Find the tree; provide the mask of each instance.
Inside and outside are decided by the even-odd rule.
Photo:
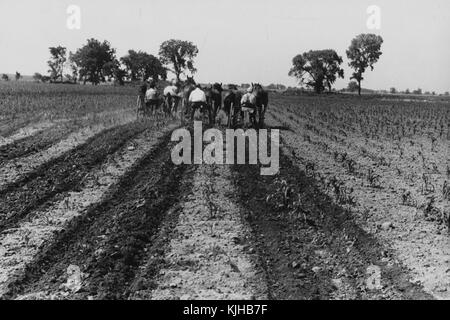
[[[197,71],[194,66],[194,62],[193,59],[198,55],[198,49],[192,42],[172,39],[162,43],[159,52],[160,60],[167,69],[175,74],[178,81],[180,80],[180,75],[185,74],[187,70],[192,74],[193,74]]]
[[[6,74],[2,74],[2,80],[7,81],[9,81],[9,76]]]
[[[296,56],[292,59],[293,66],[289,72],[289,76],[293,76],[299,79],[300,84],[305,84],[314,89],[317,94],[323,92],[326,86],[331,92],[331,85],[336,81],[337,77],[344,78],[344,70],[339,66],[343,61],[341,57],[332,49],[328,49],[326,50],[318,50],[314,51],[312,50]]]
[[[444,94],[445,96],[449,96],[450,94],[447,90]]]
[[[377,62],[380,56],[382,55],[381,48],[383,41],[382,37],[374,34],[361,34],[352,40],[349,48],[346,52],[347,56],[350,61],[349,66],[356,71],[352,75],[351,79],[355,79],[358,83],[358,94],[361,95],[361,82],[364,78],[363,79],[363,75],[367,68],[370,67],[372,71],[374,69],[373,65]]]
[[[20,73],[16,71],[15,76],[15,80],[17,81],[21,78],[22,78],[21,74]]]
[[[37,72],[35,74],[34,72],[33,79],[33,80],[37,82],[41,82],[43,79],[43,75]]]
[[[42,78],[42,82],[46,83],[50,81],[51,80],[49,76],[44,75]]]
[[[410,90],[408,89],[406,89],[405,94],[410,94]]]
[[[127,75],[127,71],[121,67],[121,66],[120,62],[116,59],[113,61],[107,62],[103,67],[103,71],[104,75],[110,79],[108,80],[114,79],[115,83],[120,85],[124,85],[124,79],[125,79]]]
[[[129,50],[127,55],[120,59],[124,65],[129,76],[132,81],[139,80],[145,81],[150,78],[157,79],[160,77],[163,79],[166,79],[167,73],[160,60],[154,56],[145,52],[141,51],[137,52],[133,50]]]
[[[395,87],[391,87],[390,89],[390,93],[393,94],[397,93],[397,91]]]
[[[282,84],[276,84],[273,83],[269,84],[266,88],[270,90],[286,90],[286,86]]]
[[[65,64],[67,60],[66,53],[67,49],[65,47],[59,46],[57,47],[51,47],[49,48],[51,56],[50,60],[47,62],[50,69],[49,70],[49,75],[52,81],[55,81],[60,78],[61,82],[63,81],[63,72]]]
[[[84,83],[90,82],[96,85],[101,82],[105,81],[105,77],[108,76],[107,71],[112,69],[104,68],[107,64],[115,61],[115,49],[111,48],[111,45],[106,41],[101,42],[92,38],[87,40],[87,44],[70,56],[71,61],[75,67],[80,80]]]
[[[422,94],[422,90],[423,89],[419,88],[418,89],[413,91],[413,94],[420,95]]]
[[[357,82],[355,81],[350,81],[348,85],[347,90],[351,92],[355,92],[358,91],[359,87]]]
[[[71,73],[70,75],[66,75],[72,82],[77,83],[79,77],[79,73],[77,65],[74,61],[74,54],[73,52],[69,52],[69,68]]]

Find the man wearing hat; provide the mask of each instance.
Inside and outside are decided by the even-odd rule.
[[[176,79],[172,79],[171,84],[164,89],[163,94],[165,102],[166,107],[170,112],[175,111],[176,113],[179,100],[181,99],[179,95],[178,94],[178,90],[177,83]]]
[[[189,98],[189,102],[191,109],[191,117],[192,121],[194,119],[194,115],[197,108],[201,108],[200,109],[202,112],[205,107],[207,111],[208,109],[208,114],[211,121],[211,116],[210,111],[206,102],[206,96],[204,92],[201,88],[201,84],[197,84],[195,89],[190,93]]]
[[[251,85],[248,89],[247,87],[247,92],[242,96],[241,103],[241,112],[248,112],[251,124],[255,124],[256,122],[256,113],[255,115],[256,107],[256,97],[253,93],[253,88]]]

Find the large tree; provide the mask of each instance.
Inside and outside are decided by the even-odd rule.
[[[108,41],[101,42],[95,39],[88,39],[86,45],[79,49],[70,57],[72,63],[75,68],[80,80],[84,83],[87,81],[96,84],[103,82],[108,75],[109,68],[104,68],[110,63],[116,61],[115,54],[115,49],[113,49]]]
[[[37,82],[41,82],[43,78],[43,75],[37,72],[35,74],[34,72],[33,79],[33,80]]]
[[[323,92],[326,86],[331,92],[331,87],[338,77],[344,78],[344,70],[339,66],[343,61],[341,57],[332,49],[328,49],[324,50],[312,50],[296,56],[292,59],[293,66],[289,72],[289,75],[297,78],[301,84],[304,84],[314,89],[317,94]]]
[[[51,56],[47,63],[50,69],[49,70],[49,75],[52,81],[56,81],[58,79],[62,80],[61,81],[62,83],[63,79],[63,72],[65,64],[67,60],[66,54],[67,50],[66,48],[61,46],[56,46],[58,47],[51,47],[49,48]]]
[[[74,60],[74,54],[73,52],[69,52],[69,66],[70,74],[66,75],[72,82],[77,83],[77,82],[79,78],[79,69],[77,65]]]
[[[173,39],[166,41],[161,44],[159,54],[161,62],[172,72],[176,75],[177,80],[180,80],[180,75],[185,73],[188,70],[192,74],[196,72],[194,65],[193,59],[197,56],[198,52],[198,48],[191,42],[187,41],[177,40]]]
[[[351,92],[355,92],[359,90],[358,89],[359,87],[357,82],[355,81],[351,81],[348,83],[347,90]]]
[[[104,75],[110,79],[114,79],[115,83],[120,85],[124,85],[124,79],[125,79],[127,75],[127,71],[123,68],[122,67],[120,63],[116,58],[115,60],[107,63],[103,66],[103,71]]]
[[[160,60],[156,57],[152,55],[145,52],[139,51],[129,50],[127,55],[120,59],[125,67],[129,77],[132,81],[136,80],[140,80],[144,81],[150,78],[157,79],[160,77],[165,80],[167,73]]]
[[[374,69],[373,65],[377,62],[380,56],[382,55],[381,48],[383,41],[382,37],[374,34],[360,34],[352,40],[349,49],[346,51],[348,59],[350,60],[349,65],[355,71],[351,78],[358,82],[358,94],[361,95],[361,83],[363,79],[363,75],[367,68],[370,67],[372,71]]]

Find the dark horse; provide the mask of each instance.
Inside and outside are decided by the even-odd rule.
[[[145,96],[147,90],[147,86],[144,82],[139,88],[137,100],[136,104],[137,106],[137,115],[138,119],[140,115],[145,116],[146,114]]]
[[[227,116],[228,121],[227,122],[227,126],[231,128],[232,127],[236,126],[239,114],[242,120],[244,116],[241,110],[241,103],[242,93],[237,90],[237,86],[233,85],[229,85],[228,90],[225,94],[223,100],[223,108]]]
[[[222,105],[222,91],[223,91],[221,83],[214,83],[211,87],[206,89],[205,92],[207,103],[210,109],[209,111],[210,113],[210,124],[214,126],[217,114],[217,113],[220,109]]]
[[[264,90],[261,84],[257,83],[256,84],[252,84],[253,92],[254,97],[255,95],[256,101],[256,106],[258,119],[258,127],[263,129],[264,125],[265,114],[267,110],[269,100],[268,96],[268,92]]]

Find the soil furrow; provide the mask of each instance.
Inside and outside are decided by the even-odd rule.
[[[82,182],[88,172],[103,162],[109,154],[113,153],[122,147],[129,139],[134,137],[146,129],[147,124],[143,123],[132,123],[130,124],[106,130],[95,136],[86,143],[43,165],[27,176],[23,179],[13,184],[9,185],[4,189],[0,191],[0,230],[11,227],[30,212],[46,202],[56,195],[71,190],[79,190]]]
[[[422,209],[404,205],[401,201],[401,194],[398,189],[403,183],[394,177],[383,176],[381,181],[386,181],[382,188],[374,188],[369,185],[365,177],[350,173],[330,155],[320,148],[306,142],[299,135],[289,132],[283,132],[283,145],[287,147],[286,153],[297,166],[306,170],[308,163],[314,163],[314,170],[309,172],[321,183],[322,192],[337,199],[335,193],[336,189],[331,188],[327,183],[336,177],[339,181],[345,181],[347,186],[352,188],[350,195],[353,199],[354,204],[347,204],[348,208],[358,221],[358,223],[364,230],[395,250],[396,257],[409,269],[414,282],[419,282],[428,293],[439,299],[445,299],[448,295],[449,279],[446,275],[446,271],[449,267],[448,254],[449,248],[448,236],[443,232],[444,226],[425,219]],[[391,226],[386,229],[382,228],[382,224],[388,222]]]
[[[73,123],[77,123],[79,128],[82,125],[87,126],[91,124],[106,123],[111,122],[118,123],[122,119],[131,117],[134,118],[135,114],[134,108],[127,108],[110,111],[105,111],[88,113],[80,117],[64,118],[53,119],[53,118],[47,120],[35,122],[36,117],[28,118],[26,122],[22,123],[14,123],[9,119],[0,121],[0,128],[2,127],[2,123],[7,123],[13,128],[12,135],[0,135],[0,147],[31,137],[55,126]]]
[[[43,130],[50,128],[54,125],[54,123],[50,121],[46,121],[44,122],[36,123],[32,125],[27,126],[20,129],[14,134],[10,136],[2,137],[0,134],[0,147],[13,143],[32,136],[42,131]]]
[[[407,271],[393,259],[391,250],[383,246],[356,224],[351,213],[333,203],[332,199],[320,191],[313,179],[308,177],[293,164],[288,157],[280,153],[280,172],[278,176],[260,176],[258,166],[235,166],[235,182],[240,191],[242,205],[245,209],[244,214],[248,222],[252,227],[254,237],[268,281],[270,297],[276,299],[325,299],[329,298],[376,299],[426,299],[431,298],[420,287],[410,282]],[[369,270],[381,270],[380,287],[372,288],[367,284]],[[286,202],[283,184],[290,187],[290,196],[298,195],[297,203]]]
[[[40,125],[35,123],[38,122],[41,117],[42,116],[36,115],[32,116],[28,116],[23,118],[10,118],[4,121],[6,123],[0,126],[0,137],[7,137],[14,133],[17,129],[23,127],[25,130],[25,132],[37,132],[33,129],[36,125]],[[9,141],[11,140],[6,140]]]
[[[12,143],[0,146],[0,166],[5,161],[21,157],[23,157],[47,148],[65,138],[72,132],[81,126],[73,122],[65,123],[53,126],[47,129],[40,130],[40,131],[33,135],[16,140]]]
[[[103,131],[120,125],[124,125],[135,121],[135,116],[128,113],[109,112],[106,118],[98,118],[98,114],[89,115],[82,118],[80,121],[87,121],[81,130],[70,134],[69,136],[48,148],[22,158],[18,158],[6,161],[0,167],[0,192],[6,186],[15,182],[34,171],[39,167],[63,155],[73,149],[83,144],[96,135]],[[63,123],[69,120],[57,120]],[[92,126],[88,123],[95,123]]]
[[[24,278],[12,285],[11,297],[21,294],[26,298],[38,297],[80,299],[122,299],[127,298],[129,286],[138,272],[150,241],[157,233],[168,211],[178,202],[180,195],[180,182],[186,167],[174,165],[170,159],[170,134],[167,134],[153,151],[136,165],[135,169],[126,174],[101,203],[93,206],[84,214],[76,218],[56,237],[55,241],[40,252],[28,268]],[[83,286],[78,290],[69,290],[65,284],[67,279],[66,270],[71,265],[79,266],[83,275]]]
[[[248,245],[248,228],[241,218],[239,206],[236,205],[234,188],[230,180],[231,175],[229,166],[220,166],[200,165],[193,179],[192,193],[180,204],[181,212],[178,218],[178,222],[170,235],[170,242],[165,254],[161,259],[153,290],[140,290],[132,298],[149,299],[261,299],[267,298],[264,280],[261,276],[262,272],[255,264],[256,259]]]
[[[21,221],[17,228],[4,232],[0,239],[0,297],[8,290],[8,286],[17,278],[22,276],[26,266],[31,262],[45,243],[51,243],[57,233],[64,229],[69,221],[83,214],[91,206],[103,200],[112,186],[120,181],[123,175],[130,170],[157,145],[163,135],[175,127],[170,123],[163,131],[147,130],[136,138],[128,141],[126,148],[115,153],[102,167],[90,172],[88,179],[84,182],[82,190],[78,192],[71,192],[63,199],[54,203],[46,209],[41,211],[34,211],[28,218]]]
[[[295,124],[293,124],[293,130],[297,133],[296,138],[300,143],[300,136],[304,141],[301,143],[309,149],[319,149],[319,142],[323,146],[324,141],[328,148],[320,150],[323,159],[331,157],[337,154],[346,155],[347,160],[341,163],[342,168],[346,168],[348,161],[352,160],[354,162],[352,175],[361,177],[366,176],[368,171],[371,170],[380,176],[379,184],[386,187],[396,193],[398,198],[407,191],[411,192],[413,198],[420,203],[426,203],[427,197],[421,193],[421,181],[419,178],[423,172],[422,164],[413,165],[410,163],[403,165],[404,161],[393,156],[394,152],[387,149],[388,142],[384,146],[383,158],[389,159],[390,164],[382,166],[378,164],[378,160],[374,159],[369,156],[369,151],[366,155],[361,154],[361,150],[355,142],[350,142],[346,145],[342,145],[333,141],[317,135],[317,134]],[[437,175],[431,179],[435,185],[442,186],[445,180],[444,176]],[[447,200],[438,198],[435,206],[445,211],[447,205]],[[410,179],[410,175],[412,171],[418,174],[414,184]],[[276,120],[276,122],[285,122],[277,118],[279,116],[272,115],[269,117]],[[442,173],[444,170],[445,160],[441,159],[440,161]],[[309,137],[307,141],[303,138],[307,134]],[[284,120],[291,125],[293,123],[289,120]],[[364,141],[360,137],[358,141]],[[310,138],[315,136],[315,140]]]

